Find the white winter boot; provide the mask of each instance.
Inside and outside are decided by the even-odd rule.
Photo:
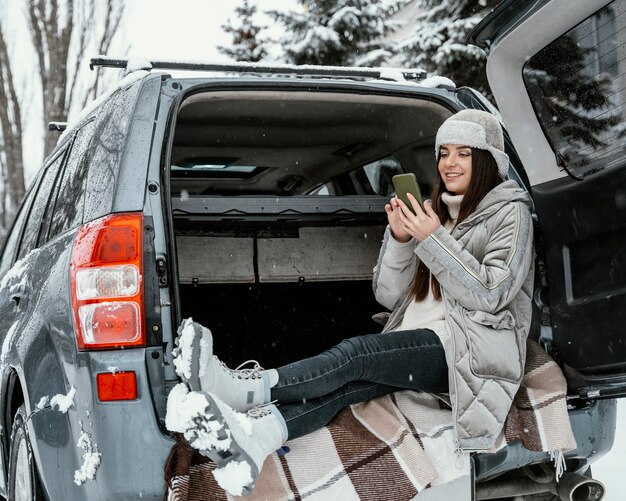
[[[213,474],[221,487],[234,496],[248,495],[253,489],[266,457],[281,447],[287,439],[287,429],[285,421],[275,405],[270,405],[255,407],[244,414],[236,412],[217,397],[209,393],[201,393],[206,399],[207,404],[204,412],[193,419],[194,426],[186,430],[184,435],[191,445],[216,463],[217,467]]]
[[[229,406],[238,411],[245,411],[259,405],[270,402],[270,388],[279,379],[276,370],[265,370],[254,361],[245,362],[236,369],[230,369],[213,354],[213,342],[210,330],[187,318],[178,331],[178,347],[174,361],[177,373],[189,386],[192,391],[211,392]],[[243,369],[242,367],[251,362],[255,364],[252,368]]]

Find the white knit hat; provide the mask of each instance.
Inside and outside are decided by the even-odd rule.
[[[504,180],[507,176],[509,165],[509,157],[504,151],[504,141],[502,129],[497,118],[490,113],[471,109],[461,111],[450,117],[442,124],[436,135],[435,153],[437,157],[441,145],[450,144],[461,145],[489,151],[497,162],[498,172]]]

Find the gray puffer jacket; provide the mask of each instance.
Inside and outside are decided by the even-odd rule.
[[[376,299],[384,306],[392,310],[383,332],[397,329],[412,298],[410,288],[419,260],[423,261],[441,285],[448,339],[444,344],[449,371],[449,388],[458,445],[462,450],[483,450],[491,448],[500,432],[522,377],[527,335],[530,327],[534,272],[534,252],[530,197],[515,181],[509,180],[502,183],[488,193],[471,216],[456,226],[450,233],[441,226],[424,241],[403,246],[404,251],[386,252],[391,232],[386,230],[377,265],[374,270],[373,286]]]

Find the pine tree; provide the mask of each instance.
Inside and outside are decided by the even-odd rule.
[[[534,98],[536,104],[541,102],[536,111],[542,116],[542,122],[558,129],[565,144],[555,146],[565,158],[570,152],[580,160],[579,165],[587,164],[584,154],[604,145],[603,138],[611,127],[616,127],[617,121],[608,98],[610,94],[610,80],[605,78],[584,76],[585,60],[588,50],[581,47],[569,35],[560,38],[549,54],[534,56],[525,67],[525,77],[541,95]],[[491,99],[485,68],[486,56],[481,49],[465,43],[468,34],[485,15],[496,6],[499,0],[415,0],[420,14],[412,21],[416,28],[411,36],[399,43],[399,59],[405,66],[416,67],[452,79],[456,85],[473,87]]]
[[[410,37],[400,43],[398,49],[398,58],[404,66],[421,68],[429,72],[450,78],[459,86],[467,85],[476,89],[489,96],[490,92],[485,70],[486,57],[481,49],[465,43],[468,34],[489,11],[493,9],[500,0],[416,0],[419,14],[411,23],[417,27]]]
[[[379,40],[397,26],[390,18],[406,0],[298,0],[303,8],[303,12],[290,12],[268,11],[269,15],[282,25],[286,34],[280,41],[285,59],[288,63],[345,66],[378,66],[392,56],[391,48]]]
[[[261,26],[255,23],[255,16],[257,11],[257,7],[250,4],[249,0],[243,0],[243,4],[235,9],[236,17],[239,23],[236,25],[229,19],[227,24],[223,25],[222,28],[225,32],[231,34],[233,39],[232,45],[228,46],[219,46],[218,50],[236,61],[253,62],[259,62],[267,55],[267,51],[258,37],[259,33],[267,26]]]

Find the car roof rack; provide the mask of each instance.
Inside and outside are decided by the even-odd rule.
[[[48,130],[51,131],[62,131],[66,130],[67,126],[67,122],[50,121],[49,123],[48,121]]]
[[[226,63],[216,63],[196,61],[162,60],[154,60],[134,58],[124,59],[102,56],[98,56],[90,59],[90,69],[97,67],[108,67],[124,69],[130,71],[158,69],[240,73],[273,74],[299,76],[314,76],[330,78],[369,78],[395,81],[412,80],[412,81],[425,79],[427,75],[426,71],[422,69],[346,67],[336,66],[306,65],[274,64],[264,64],[244,62]]]

